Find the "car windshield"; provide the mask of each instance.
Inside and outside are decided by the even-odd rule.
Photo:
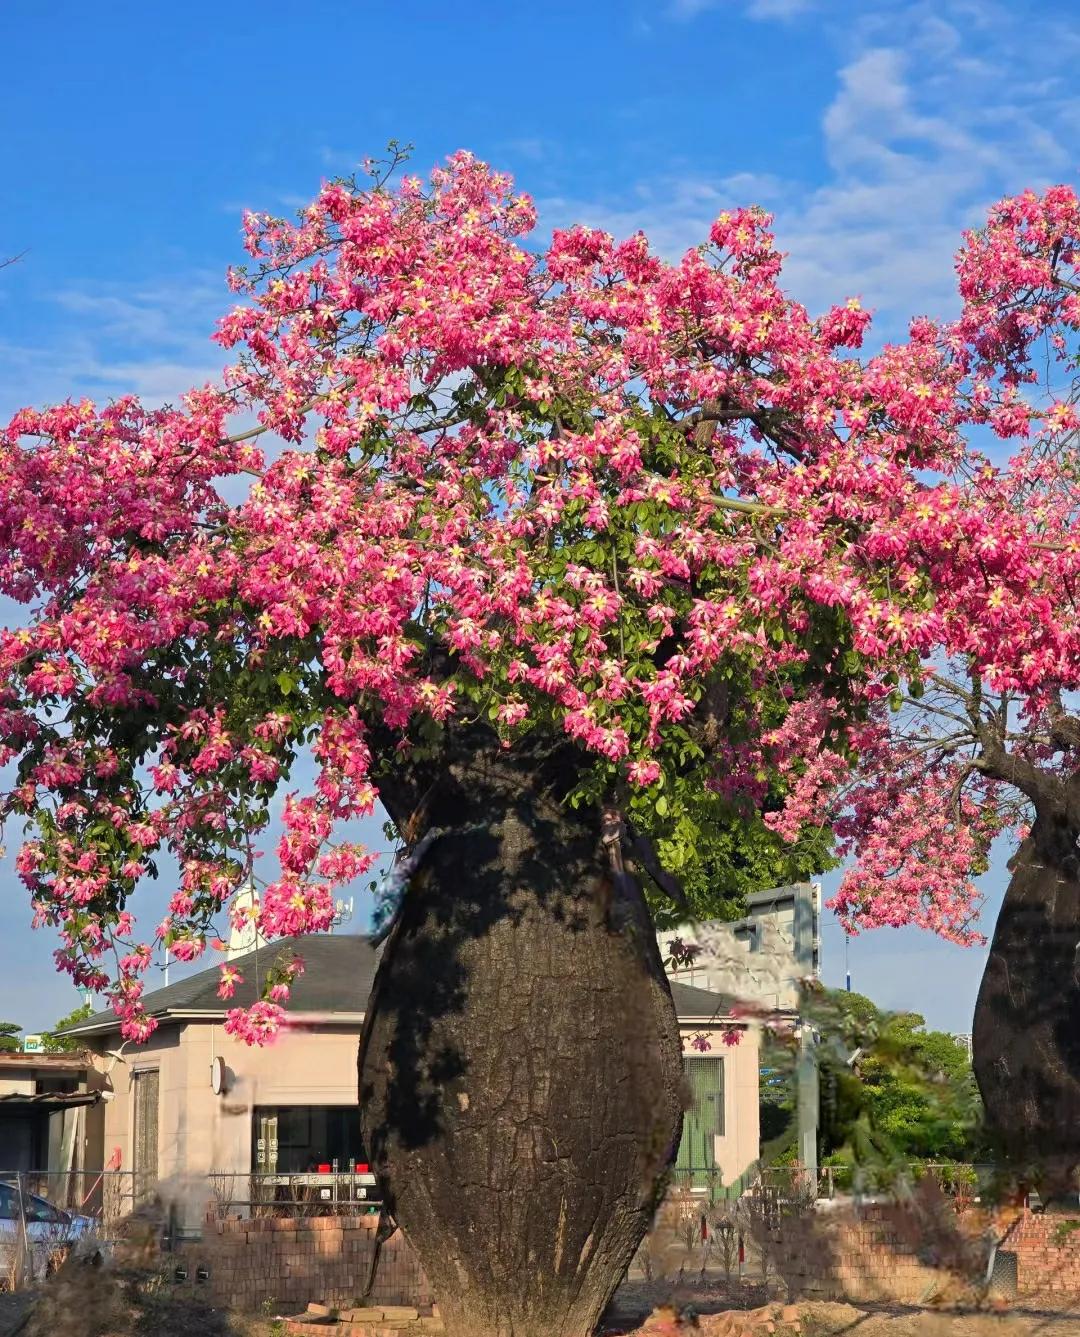
[[[36,1195],[22,1194],[22,1206],[27,1222],[33,1224],[66,1225],[70,1219],[68,1214],[57,1208],[45,1199]],[[18,1220],[20,1215],[20,1196],[17,1186],[0,1182],[0,1220]]]
[[[62,1224],[66,1222],[66,1214],[55,1207],[44,1199],[30,1194],[25,1200],[26,1221],[33,1223]]]

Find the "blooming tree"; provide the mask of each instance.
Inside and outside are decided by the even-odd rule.
[[[1010,840],[1016,851],[976,1010],[974,1042],[977,1075],[995,1129],[1012,1157],[1039,1167],[1053,1193],[1071,1180],[1080,1161],[1080,1054],[1072,1037],[1080,1007],[1076,956],[1080,946],[1080,790],[1080,642],[1076,599],[1080,549],[1075,527],[1079,497],[1076,333],[1080,326],[1080,204],[1063,188],[1005,201],[994,210],[985,229],[967,237],[958,265],[964,313],[943,335],[954,367],[962,370],[970,420],[1019,443],[1005,472],[972,455],[962,484],[928,489],[912,513],[914,539],[934,581],[955,586],[963,598],[937,609],[937,643],[864,735],[857,765],[816,815],[832,817],[843,848],[855,857],[834,904],[852,929],[916,923],[960,943],[978,942],[981,898],[972,877],[986,869],[995,838]],[[810,808],[793,803],[782,820],[793,823],[810,817]]]
[[[17,861],[39,920],[61,931],[60,963],[83,986],[107,990],[129,1036],[148,1034],[141,982],[157,941],[196,957],[256,863],[273,804],[301,752],[317,763],[311,792],[285,794],[274,866],[262,880],[258,926],[270,938],[327,928],[336,890],[369,870],[378,855],[340,833],[381,800],[407,846],[432,850],[409,881],[404,922],[388,942],[360,1059],[378,1160],[398,1176],[397,1202],[438,1288],[454,1282],[438,1260],[466,1236],[460,1201],[440,1212],[432,1184],[451,1137],[492,1155],[511,1068],[491,1033],[508,1014],[507,953],[565,1030],[531,1056],[547,1105],[526,1094],[515,1127],[534,1127],[531,1212],[543,1233],[514,1253],[500,1171],[477,1189],[499,1230],[450,1328],[501,1333],[515,1303],[552,1333],[577,1331],[601,1309],[646,1223],[678,1126],[678,1038],[633,870],[672,888],[660,862],[693,881],[721,859],[737,815],[755,812],[758,836],[813,843],[838,788],[858,782],[838,829],[861,853],[840,905],[860,922],[921,922],[952,935],[967,932],[971,897],[961,876],[1006,819],[989,766],[971,769],[949,733],[927,747],[896,727],[887,705],[912,698],[933,715],[935,678],[958,662],[980,691],[1018,692],[1045,716],[1076,657],[1070,611],[1054,622],[1074,557],[1065,528],[1071,490],[1060,456],[1023,443],[1017,473],[1004,473],[972,450],[966,435],[981,424],[1026,444],[1069,422],[1067,406],[1034,408],[1020,393],[1034,340],[1076,324],[1067,273],[1076,200],[1063,190],[1005,205],[961,262],[964,316],[951,326],[916,320],[906,343],[857,357],[870,317],[855,299],[814,318],[784,293],[767,217],[753,208],[720,215],[703,245],[668,264],[638,235],[624,241],[578,226],[533,250],[534,206],[507,179],[463,153],[429,178],[328,183],[295,223],[253,214],[244,221],[251,266],[229,275],[237,300],[215,336],[234,356],[221,385],[191,390],[175,408],[76,403],[18,413],[0,437],[0,591],[27,605],[26,621],[0,635],[3,755],[19,768],[6,807],[32,828]],[[165,921],[140,938],[127,902],[164,856],[180,869]],[[257,1005],[230,1013],[229,1029],[259,1043],[277,1031],[295,964],[284,964]],[[577,1156],[561,1105],[574,1082],[588,1091],[581,1122],[611,1126]],[[604,1092],[619,1088],[641,1119],[620,1132]],[[539,1247],[549,1288],[532,1295],[520,1277]],[[565,1220],[582,1218],[601,1232],[565,1239]],[[558,1068],[554,1051],[580,1054],[589,1071]],[[654,1066],[615,1069],[635,1044]],[[595,1154],[610,1168],[606,1188],[587,1170]],[[500,983],[481,1010],[486,969]]]

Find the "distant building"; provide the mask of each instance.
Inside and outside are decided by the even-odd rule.
[[[25,1172],[39,1174],[100,1167],[93,1157],[85,1159],[86,1146],[93,1145],[98,1127],[93,1117],[100,1114],[101,1086],[88,1054],[79,1052],[59,1054],[7,1052],[0,1054],[0,1173]]]
[[[669,960],[674,939],[699,949],[689,964],[668,966],[671,980],[749,1005],[753,1009],[798,1021],[803,982],[820,979],[820,884],[805,881],[749,895],[746,915],[737,921],[708,921],[683,926],[659,934],[662,955]],[[799,1149],[801,1163],[816,1170],[819,1091],[812,1035],[802,1034],[797,1070]],[[749,1182],[759,1160],[759,1124],[755,1124],[753,1158],[743,1157],[735,1170],[740,1181]],[[691,1062],[686,1061],[694,1102],[686,1116],[686,1128],[694,1129],[702,1117]],[[747,1029],[754,1042],[755,1063],[759,1046],[757,1027]],[[739,1106],[759,1100],[756,1091],[745,1094]],[[686,1151],[685,1135],[679,1165]],[[734,1182],[725,1173],[725,1183]]]
[[[736,921],[705,921],[660,933],[661,952],[668,958],[674,939],[699,948],[696,958],[688,965],[669,968],[671,979],[784,1014],[798,1012],[801,986],[806,979],[820,979],[820,931],[821,885],[807,881],[749,895],[746,916]]]
[[[972,1035],[969,1033],[954,1033],[951,1037],[956,1043],[964,1049],[970,1061],[973,1055]]]

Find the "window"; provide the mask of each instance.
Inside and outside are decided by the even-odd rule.
[[[134,1097],[133,1103],[134,1113],[133,1145],[134,1149],[135,1190],[138,1200],[152,1192],[158,1178],[159,1081],[158,1069],[135,1071],[132,1078]]]
[[[683,1131],[675,1168],[696,1184],[703,1184],[716,1167],[714,1137],[724,1134],[724,1061],[722,1057],[683,1057],[684,1072],[691,1102],[684,1114]]]
[[[19,1216],[18,1194],[8,1185],[0,1183],[0,1220],[16,1220]]]
[[[350,1161],[363,1164],[366,1159],[361,1141],[359,1110],[356,1106],[299,1106],[267,1107],[255,1107],[253,1112],[252,1169],[254,1173],[275,1174],[301,1173],[337,1161],[339,1170],[348,1171]]]

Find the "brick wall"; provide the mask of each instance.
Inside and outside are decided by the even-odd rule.
[[[1054,1215],[1033,1214],[1025,1211],[1010,1229],[1000,1247],[1017,1253],[1018,1290],[1025,1294],[1065,1294],[1080,1295],[1080,1231],[1059,1231],[1063,1223],[1071,1218]]]
[[[250,1312],[269,1307],[294,1310],[314,1301],[345,1307],[359,1300],[370,1272],[377,1216],[367,1215],[358,1217],[341,1217],[205,1220],[202,1241],[181,1244],[175,1257],[189,1269],[188,1288],[208,1303]],[[429,1286],[404,1235],[399,1231],[383,1244],[370,1304],[411,1305],[423,1310],[431,1305]],[[196,1282],[196,1267],[207,1266],[211,1275],[205,1283]]]
[[[849,1300],[854,1302],[887,1301],[915,1304],[948,1294],[976,1282],[985,1272],[989,1245],[983,1238],[986,1222],[974,1217],[947,1216],[913,1206],[874,1204],[858,1209],[819,1212],[784,1220],[772,1245],[776,1278],[789,1295]]]

